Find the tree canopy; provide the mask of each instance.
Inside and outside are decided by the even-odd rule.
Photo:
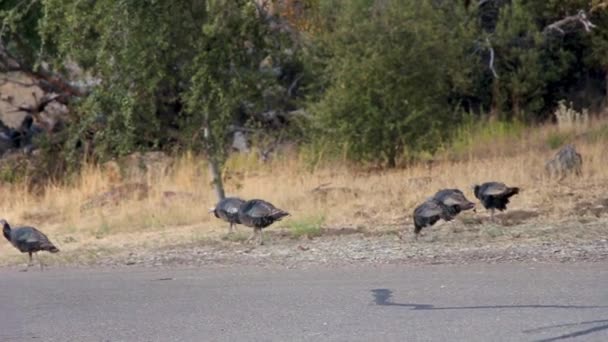
[[[605,102],[608,73],[608,19],[606,1],[582,0],[531,2],[516,0],[473,1],[319,0],[149,0],[145,1],[7,0],[0,3],[0,72],[20,71],[32,77],[45,92],[60,94],[53,99],[69,106],[69,119],[64,132],[53,143],[61,158],[76,164],[84,156],[100,161],[137,151],[162,150],[172,152],[190,150],[201,151],[221,166],[230,148],[230,138],[235,131],[245,132],[250,139],[282,136],[299,144],[312,144],[349,159],[393,166],[449,143],[451,133],[467,116],[534,122],[545,120],[561,99],[571,100],[575,106],[598,110]]]

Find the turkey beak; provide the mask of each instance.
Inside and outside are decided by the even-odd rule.
[[[215,210],[215,208],[209,208],[208,211],[208,213],[213,213]]]

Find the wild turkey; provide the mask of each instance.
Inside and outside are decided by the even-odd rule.
[[[476,198],[478,198],[484,207],[491,212],[491,221],[494,222],[494,215],[495,209],[502,211],[506,210],[509,202],[509,198],[516,194],[521,190],[517,187],[507,187],[504,183],[496,182],[487,182],[480,185],[474,185],[473,189]]]
[[[3,235],[11,244],[21,252],[29,254],[29,261],[25,271],[32,265],[32,254],[41,251],[48,251],[52,253],[56,253],[60,250],[49,241],[48,237],[37,229],[33,227],[26,226],[22,227],[11,228],[7,221],[0,219],[0,223],[3,227]],[[39,257],[38,258],[41,270],[43,269],[43,264]]]
[[[431,198],[426,201],[417,207],[415,209],[413,214],[415,239],[417,240],[422,228],[433,225],[441,219],[446,221],[450,221],[456,216],[451,214],[450,213],[450,209],[440,201],[433,198]]]
[[[457,189],[444,189],[437,192],[432,198],[442,203],[446,206],[449,211],[450,215],[454,216],[458,214],[463,211],[474,209],[475,204],[467,199],[461,190]]]
[[[287,212],[277,208],[272,204],[266,201],[259,199],[254,199],[246,202],[240,206],[238,216],[241,223],[246,226],[254,228],[253,235],[247,240],[250,241],[257,235],[258,239],[258,244],[263,245],[263,240],[262,229],[290,214]]]
[[[229,233],[232,233],[235,226],[241,223],[239,219],[238,211],[240,206],[245,202],[244,200],[236,197],[228,197],[219,201],[214,208],[210,208],[208,212],[213,212],[216,217],[221,219],[229,223]]]

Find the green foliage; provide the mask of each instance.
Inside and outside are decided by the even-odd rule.
[[[26,68],[33,69],[34,65],[37,61],[42,46],[40,37],[38,33],[38,22],[42,16],[43,4],[38,0],[25,1],[15,0],[3,0],[0,4],[0,40],[6,48],[9,55],[13,58],[17,59],[22,62]],[[0,71],[10,66],[4,63],[4,53],[0,58]]]
[[[489,1],[480,6],[454,1],[340,0],[284,1],[278,11],[293,27],[280,27],[280,19],[260,16],[252,0],[155,0],[139,1],[117,0],[7,0],[0,2],[0,55],[0,71],[14,66],[8,60],[13,58],[31,76],[43,69],[51,75],[36,75],[48,83],[54,74],[73,81],[88,76],[100,82],[91,92],[70,100],[70,120],[67,131],[38,142],[43,153],[35,169],[41,177],[63,173],[84,159],[103,160],[140,150],[193,151],[204,152],[219,165],[226,159],[232,124],[247,126],[250,140],[260,145],[287,140],[305,144],[303,156],[313,170],[328,158],[392,166],[418,158],[431,158],[437,150],[449,145],[458,153],[467,151],[473,143],[518,136],[523,124],[548,119],[562,98],[578,110],[604,99],[608,72],[608,12],[597,0]],[[583,10],[596,27],[586,33],[579,21],[568,24],[562,31],[546,29],[550,24]],[[300,115],[288,115],[287,123],[260,118],[264,112],[291,112],[306,108]],[[561,145],[568,137],[553,135],[546,140],[549,146]],[[83,71],[74,73],[74,64]],[[489,112],[495,120],[486,120]]]
[[[456,155],[463,155],[475,146],[485,145],[489,145],[501,140],[515,140],[521,138],[526,128],[525,124],[519,121],[493,121],[481,120],[470,114],[455,131],[453,138],[450,143],[449,147],[452,153]]]
[[[554,149],[560,148],[573,138],[573,133],[552,132],[548,135],[546,142],[549,148]]]
[[[18,182],[23,181],[24,176],[27,172],[27,166],[25,162],[21,160],[17,160],[13,162],[5,162],[0,165],[0,182],[14,183]]]
[[[321,80],[326,87],[318,103],[310,106],[316,122],[316,137],[330,147],[330,153],[361,161],[384,162],[393,167],[399,158],[408,153],[437,148],[448,128],[458,122],[458,112],[449,102],[449,96],[454,90],[466,88],[468,69],[464,52],[471,33],[458,6],[434,7],[431,1],[409,2],[392,1],[379,3],[374,1],[338,1],[337,6],[327,9],[329,18],[335,19],[327,23],[327,34],[320,38],[320,51],[329,55],[323,71],[325,75]],[[340,13],[333,12],[336,7],[340,8]]]
[[[560,80],[572,58],[572,53],[565,51],[561,42],[553,40],[550,35],[543,32],[543,27],[538,21],[538,15],[533,11],[534,5],[520,0],[516,0],[500,8],[494,31],[485,33],[488,48],[492,48],[495,54],[494,67],[496,75],[492,77],[491,86],[486,89],[490,99],[492,110],[501,113],[503,119],[516,119],[522,121],[532,121],[542,109],[546,109],[545,99],[553,97],[549,92],[549,85]],[[487,67],[485,73],[491,75]]]
[[[310,238],[316,237],[322,235],[322,225],[325,220],[325,216],[309,216],[295,220],[291,220],[289,227],[292,238],[299,238],[303,236]]]
[[[72,60],[102,82],[81,103],[71,130],[71,146],[78,145],[77,141],[90,141],[95,158],[101,159],[147,149],[183,149],[204,150],[220,161],[225,157],[225,143],[228,127],[245,104],[255,108],[260,108],[263,90],[272,86],[277,79],[257,70],[262,58],[279,54],[282,40],[258,15],[252,2],[243,0],[172,1],[166,0],[140,2],[105,0],[90,2],[70,0],[45,0],[45,18],[40,22],[44,39],[58,46],[57,61]]]

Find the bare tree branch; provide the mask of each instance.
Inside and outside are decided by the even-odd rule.
[[[296,77],[289,87],[287,91],[287,95],[290,97],[294,96],[293,95],[293,93],[303,75],[301,74]]]
[[[596,27],[588,18],[586,12],[581,9],[576,15],[568,16],[546,26],[542,33],[546,34],[552,31],[556,31],[562,34],[566,33],[563,28],[564,27],[573,23],[580,23],[583,27],[586,32],[591,32],[592,29]]]
[[[495,56],[495,52],[488,37],[486,37],[486,43],[490,53],[489,68],[491,71],[494,77],[494,78],[498,79],[499,77],[496,71],[494,66]]]

